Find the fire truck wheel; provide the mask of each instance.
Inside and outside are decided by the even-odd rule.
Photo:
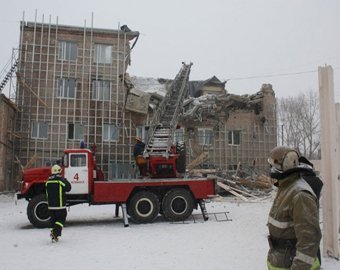
[[[158,198],[154,193],[147,191],[139,191],[130,198],[128,205],[128,212],[132,220],[136,223],[150,223],[154,221],[158,215],[158,214],[160,210],[160,204]]]
[[[188,190],[184,189],[173,189],[169,191],[168,191],[164,197],[162,203],[163,214],[166,219],[170,221],[181,221],[185,220],[192,214],[194,206],[194,202],[193,198],[191,194]]]
[[[31,199],[28,204],[27,209],[27,215],[30,222],[34,227],[39,228],[46,228],[50,226],[50,216],[48,208],[47,199],[45,194],[39,194]]]

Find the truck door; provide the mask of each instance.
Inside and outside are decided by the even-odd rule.
[[[68,164],[65,168],[65,178],[71,183],[72,187],[71,192],[70,190],[69,194],[88,194],[89,189],[88,185],[89,179],[89,172],[87,164],[88,164],[88,157],[87,153],[69,153],[68,160]]]

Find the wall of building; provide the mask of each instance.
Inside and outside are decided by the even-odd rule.
[[[231,107],[222,109],[217,113],[210,117],[197,121],[197,119],[187,119],[182,124],[186,132],[187,158],[189,163],[197,157],[201,152],[208,152],[208,158],[202,165],[203,168],[212,168],[224,170],[235,170],[238,165],[248,168],[252,168],[262,173],[267,173],[268,169],[267,157],[271,149],[277,145],[276,112],[276,101],[274,92],[271,85],[263,85],[259,93],[261,104],[258,109],[248,108],[241,109],[237,104]],[[203,144],[200,141],[200,129],[213,129],[213,138],[209,144]],[[230,132],[239,132],[240,136],[239,142],[230,142],[228,137]]]
[[[54,24],[26,23],[22,22],[20,37],[20,56],[18,76],[17,103],[21,109],[17,123],[17,130],[21,134],[21,138],[18,142],[17,152],[23,164],[27,163],[35,153],[39,156],[35,166],[50,164],[62,156],[62,151],[66,148],[78,148],[82,139],[86,145],[96,144],[98,161],[107,176],[121,173],[116,170],[117,166],[112,164],[132,164],[131,151],[136,124],[130,114],[124,110],[126,95],[126,89],[124,85],[124,77],[130,61],[130,41],[137,36],[137,32],[126,32],[119,30],[108,30],[55,25]],[[94,89],[93,81],[108,83],[110,89],[107,96],[101,94],[96,97],[93,93]],[[61,51],[60,42],[76,44],[76,57],[65,56]],[[62,79],[67,84],[75,83],[75,94],[70,94],[68,87],[60,87]],[[105,133],[103,125],[109,125],[112,132]],[[78,137],[69,135],[80,130],[83,135]],[[106,54],[110,54],[111,60],[97,60],[102,58],[108,59]],[[98,44],[104,45],[106,49],[99,50]],[[41,126],[42,137],[35,125]],[[64,46],[63,51],[69,54],[72,49],[68,50]],[[69,125],[74,124],[74,131]],[[47,133],[42,129],[47,129]]]
[[[0,94],[0,151],[0,192],[14,190],[17,186],[15,180],[15,173],[18,168],[18,164],[14,163],[14,140],[15,136],[14,131],[14,126],[15,114],[17,110],[13,103],[5,96],[2,94]]]

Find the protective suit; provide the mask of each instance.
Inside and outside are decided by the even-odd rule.
[[[317,196],[311,187],[300,175],[307,170],[299,168],[299,154],[294,150],[287,147],[276,147],[272,151],[268,160],[269,164],[272,166],[271,177],[278,180],[278,191],[269,214],[268,223],[269,235],[268,239],[270,247],[268,254],[267,261],[268,269],[275,270],[292,269],[290,270],[320,269],[320,262],[318,254],[321,237],[321,232],[319,224],[319,217],[318,200]]]
[[[67,179],[62,177],[61,172],[62,174],[62,168],[58,165],[54,165],[51,170],[51,174],[47,181],[45,185],[46,187],[46,194],[48,203],[48,207],[50,214],[51,220],[50,236],[53,242],[58,242],[60,239],[67,215],[66,206],[66,199],[65,192],[69,192],[71,189],[71,184]]]

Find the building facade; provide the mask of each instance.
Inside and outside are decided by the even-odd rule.
[[[13,191],[16,187],[16,175],[19,168],[18,160],[15,160],[14,143],[16,139],[16,135],[14,131],[15,118],[17,114],[18,110],[14,103],[9,100],[4,94],[0,94],[0,116],[1,114],[0,123],[0,191]]]
[[[244,95],[242,96],[230,94],[225,90],[225,82],[221,82],[215,77],[210,78],[212,79],[199,83],[195,82],[193,93],[199,93],[197,98],[192,99],[192,102],[186,102],[181,125],[187,147],[187,162],[188,164],[203,153],[206,153],[205,161],[201,164],[201,168],[213,168],[219,170],[235,171],[237,168],[249,170],[255,170],[255,173],[267,173],[268,169],[267,158],[271,149],[277,145],[276,106],[276,101],[275,94],[270,84],[263,84],[259,92],[252,95]]]
[[[36,153],[39,157],[35,166],[49,165],[62,157],[63,149],[80,147],[80,143],[84,141],[85,147],[96,146],[98,162],[102,167],[107,176],[119,176],[126,166],[132,163],[131,150],[136,125],[134,116],[124,109],[127,92],[124,82],[124,77],[130,61],[131,49],[138,37],[138,32],[131,31],[128,27],[123,26],[118,30],[99,29],[27,22],[22,22],[20,34],[19,59],[17,78],[16,104],[21,109],[16,122],[16,128],[20,136],[16,150],[23,164],[27,163]]]
[[[7,106],[8,122],[13,123],[14,135],[0,149],[5,149],[7,159],[2,158],[0,162],[4,164],[1,174],[18,172],[19,165],[49,166],[62,157],[64,148],[78,148],[82,145],[89,148],[95,146],[97,162],[106,177],[110,179],[135,178],[137,171],[134,164],[133,151],[136,136],[142,137],[147,133],[151,120],[171,82],[166,79],[156,79],[130,80],[127,71],[131,61],[131,52],[138,39],[139,33],[124,26],[117,30],[113,30],[28,22],[21,22],[16,75],[17,79],[14,102],[18,110],[13,110],[11,106]],[[198,168],[212,168],[220,170],[235,170],[237,166],[247,166],[263,171],[267,168],[266,159],[270,150],[276,145],[276,118],[275,95],[271,85],[263,85],[259,92],[252,95],[241,96],[230,94],[224,89],[226,84],[214,76],[204,81],[190,82],[188,93],[174,138],[186,142],[187,165],[205,152],[205,160],[199,164]],[[14,175],[9,181],[8,188],[14,188],[16,184]],[[6,189],[3,184],[0,191]]]

